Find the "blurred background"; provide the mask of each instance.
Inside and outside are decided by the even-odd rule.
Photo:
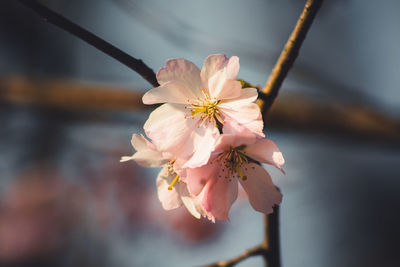
[[[132,162],[119,164],[120,156],[134,153],[130,145],[131,133],[143,133],[142,126],[151,110],[141,105],[141,94],[152,87],[136,73],[84,42],[46,22],[14,0],[0,1],[0,266],[177,266],[197,266],[233,257],[263,240],[263,216],[251,209],[243,194],[232,208],[229,221],[212,224],[205,220],[195,220],[183,209],[164,212],[156,196],[155,179],[159,169],[144,169]],[[286,159],[285,176],[266,165],[284,196],[281,208],[281,244],[283,266],[400,266],[398,254],[400,231],[400,90],[400,1],[325,0],[305,41],[299,57],[284,84],[267,122],[266,135],[278,144]],[[239,56],[241,65],[239,77],[254,84],[263,86],[305,3],[298,0],[203,1],[121,0],[50,0],[40,2],[141,60],[157,71],[169,58],[184,57],[201,66],[206,56],[215,53]],[[237,266],[262,266],[262,258],[253,257]]]

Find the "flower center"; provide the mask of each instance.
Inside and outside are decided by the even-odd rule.
[[[228,172],[229,176],[233,176],[236,172],[238,179],[239,177],[243,180],[247,180],[247,176],[243,174],[242,169],[241,171],[241,166],[248,163],[248,158],[243,150],[245,147],[243,144],[242,146],[236,147],[231,147],[227,150],[218,156],[220,157],[216,158],[223,163],[224,168],[226,168]],[[222,171],[226,171],[223,168]]]
[[[218,108],[218,105],[220,101],[215,98],[212,99],[209,95],[204,89],[200,89],[203,95],[203,98],[198,97],[197,100],[193,101],[190,105],[186,106],[186,108],[191,109],[191,118],[194,118],[198,113],[200,116],[200,120],[202,121],[215,122],[219,121],[220,123],[224,122],[220,116],[220,112]],[[188,102],[190,101],[189,99]]]

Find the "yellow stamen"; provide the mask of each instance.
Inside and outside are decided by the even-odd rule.
[[[247,180],[247,176],[245,175],[244,175],[239,166],[236,166],[236,171],[243,181]]]
[[[179,175],[176,175],[171,184],[169,185],[168,190],[172,190],[173,185],[178,181],[179,177]]]

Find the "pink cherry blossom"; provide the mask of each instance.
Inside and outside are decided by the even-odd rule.
[[[160,151],[168,152],[177,157],[187,159],[183,167],[198,167],[207,163],[216,142],[220,134],[220,129],[228,128],[235,129],[229,125],[233,123],[249,130],[254,135],[263,137],[263,123],[259,107],[254,102],[258,95],[257,90],[253,88],[242,88],[237,76],[239,69],[239,59],[235,56],[228,59],[225,55],[218,54],[207,57],[201,70],[191,62],[181,58],[168,60],[165,67],[160,69],[157,74],[157,80],[161,85],[147,92],[143,97],[143,103],[150,104],[165,103],[152,112],[144,126],[145,132]]]
[[[240,183],[246,192],[250,203],[255,210],[268,214],[273,211],[273,206],[279,204],[282,199],[282,195],[275,187],[268,172],[258,163],[267,163],[272,165],[283,171],[280,166],[284,164],[284,159],[279,149],[273,141],[266,139],[258,139],[251,136],[237,136],[230,134],[224,134],[220,136],[209,162],[205,165],[197,168],[185,169],[185,177],[184,181],[187,183],[189,192],[194,195],[204,194],[202,197],[202,204],[205,210],[211,215],[217,219],[222,220],[227,220],[230,207],[236,199],[238,194],[238,183]]]
[[[120,161],[125,162],[131,160],[136,161],[139,165],[147,167],[157,167],[164,166],[158,175],[156,182],[158,192],[157,193],[159,199],[164,209],[167,210],[175,209],[179,207],[183,204],[190,213],[195,217],[199,219],[202,216],[207,217],[214,222],[215,220],[211,215],[206,212],[201,203],[203,196],[200,194],[196,196],[190,194],[185,183],[179,179],[178,172],[180,174],[182,162],[179,160],[168,158],[165,153],[158,151],[155,146],[144,137],[133,133],[131,143],[136,152],[131,156],[123,156]]]

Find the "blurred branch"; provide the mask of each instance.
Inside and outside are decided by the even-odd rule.
[[[132,110],[143,109],[146,107],[142,103],[142,93],[130,90],[112,87],[85,84],[68,81],[44,80],[28,78],[15,77],[13,78],[0,79],[0,100],[14,104],[30,104],[47,107],[52,107],[68,109],[90,109],[112,111],[125,111]]]
[[[355,103],[332,100],[324,100],[317,98],[308,97],[292,93],[282,95],[271,109],[267,115],[267,119],[270,127],[272,127],[301,130],[309,132],[326,132],[338,135],[344,135],[353,137],[359,139],[373,139],[385,142],[400,142],[400,122],[399,118],[392,118],[368,106]]]
[[[387,141],[400,142],[400,119],[389,117],[367,106],[353,103],[340,102],[336,100],[324,100],[291,93],[283,93],[267,115],[270,127],[318,132],[323,131],[335,134],[340,134],[360,138],[372,138]],[[141,98],[143,93],[132,90],[110,86],[78,83],[70,81],[37,79],[18,77],[0,78],[0,101],[12,104],[29,104],[48,107],[62,108],[72,110],[78,109],[108,111],[123,111],[142,110],[152,107],[142,104]]]
[[[35,0],[19,0],[20,3],[30,8],[40,16],[47,22],[49,22],[68,32],[91,45],[125,65],[140,75],[151,84],[156,87],[158,86],[156,76],[152,69],[147,66],[142,60],[134,58],[116,47],[97,36],[50,9]]]
[[[324,100],[302,95],[283,93],[267,114],[270,127],[320,132],[324,131],[333,134],[340,134],[359,138],[371,138],[386,141],[400,142],[400,119],[389,117],[367,106],[348,102],[340,102],[334,99]],[[39,106],[60,108],[72,110],[78,109],[108,111],[123,111],[142,110],[152,106],[143,105],[141,99],[143,93],[132,90],[110,86],[78,83],[70,81],[37,79],[18,77],[0,78],[0,101],[12,104],[30,104]]]
[[[278,94],[280,88],[285,78],[297,57],[301,46],[312,23],[323,1],[324,0],[307,0],[306,4],[302,13],[278,60],[264,88],[260,93],[258,103],[264,114],[268,111]]]
[[[204,267],[230,267],[235,265],[239,263],[245,259],[250,257],[253,256],[262,255],[266,252],[267,252],[263,245],[259,245],[259,246],[246,250],[244,253],[236,257],[229,260],[222,261],[218,261],[218,262],[203,266]]]

